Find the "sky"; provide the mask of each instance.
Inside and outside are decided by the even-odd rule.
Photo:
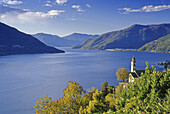
[[[134,24],[145,24],[143,25],[151,24],[155,24],[170,23],[170,0],[0,0],[0,22],[7,24],[14,27],[23,32],[30,34],[40,33],[40,32],[57,35],[61,36],[65,36],[74,33],[96,34],[100,34],[121,29],[126,28]]]

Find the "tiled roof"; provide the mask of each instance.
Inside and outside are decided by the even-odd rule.
[[[136,72],[130,72],[131,75],[135,78],[139,78],[140,77],[142,72],[145,73],[145,70],[136,70]]]
[[[136,72],[140,77],[141,75],[142,72],[145,73],[145,70],[136,70]]]
[[[135,72],[131,72],[131,74],[134,78],[138,78],[137,74]]]

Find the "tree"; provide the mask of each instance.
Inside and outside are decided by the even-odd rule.
[[[68,106],[66,109],[67,109],[69,113],[72,113],[77,114],[79,110],[81,103],[81,97],[83,93],[84,95],[85,91],[84,92],[83,87],[79,85],[79,84],[74,81],[75,82],[70,81],[69,83],[68,81],[68,85],[67,87],[64,91],[64,96],[66,100],[65,101]]]
[[[93,93],[93,100],[90,101],[89,104],[86,109],[87,113],[91,113],[89,114],[94,113],[102,113],[107,111],[109,107],[107,103],[106,104],[105,99],[102,95],[102,91],[99,91],[97,89],[95,93]]]
[[[107,94],[112,93],[113,93],[114,89],[114,87],[109,85],[108,82],[103,82],[100,88],[101,88],[102,94],[104,98]]]
[[[169,112],[170,112],[170,71],[169,69],[162,71],[157,71],[153,65],[150,69],[148,62],[144,73],[141,74],[141,76],[140,80],[136,80],[131,84],[127,85],[127,88],[123,88],[122,84],[116,87],[111,86],[106,82],[103,83],[101,87],[101,91],[93,87],[89,89],[87,94],[84,94],[85,92],[82,87],[78,83],[70,81],[67,87],[64,91],[64,96],[58,100],[55,100],[51,101],[51,98],[46,96],[37,100],[36,105],[34,106],[36,109],[36,114],[90,114],[95,113],[102,114],[100,113],[107,114],[123,114],[121,113],[130,114],[136,113],[143,114],[154,113],[154,114],[158,113],[165,114]],[[118,71],[118,73],[122,73],[124,71]]]
[[[132,85],[127,86],[126,90],[122,89],[124,90],[120,91],[119,97],[118,100],[119,102],[117,103],[116,101],[116,108],[117,112],[115,113],[120,113],[120,111],[123,111],[123,113],[166,113],[170,112],[170,98],[169,100],[170,96],[170,72],[167,70],[161,71],[157,71],[155,70],[153,65],[150,69],[148,62],[147,64],[146,62],[147,66],[145,70],[145,73],[142,73],[141,76],[140,81],[135,80],[132,84]]]
[[[93,93],[89,93],[85,94],[84,96],[82,96],[81,100],[81,104],[79,110],[79,114],[86,114],[87,112],[86,108],[89,104],[90,101],[93,100]],[[94,90],[96,91],[98,89]],[[95,93],[95,92],[94,92],[94,93]]]
[[[109,82],[103,82],[100,88],[101,88],[102,91],[107,91],[108,83]]]
[[[36,105],[34,106],[36,109],[36,114],[56,114],[60,113],[59,114],[63,113],[67,114],[69,113],[73,114],[77,114],[79,113],[79,109],[82,103],[81,102],[82,93],[83,94],[86,92],[82,89],[84,88],[78,84],[78,83],[70,81],[69,83],[68,81],[68,85],[67,87],[64,91],[64,97],[59,99],[60,100],[55,100],[51,102],[51,98],[46,96],[37,100]]]
[[[128,79],[128,74],[127,69],[123,68],[119,68],[116,73],[117,79],[118,80],[122,80],[125,81],[123,80]]]
[[[92,93],[96,92],[97,88],[96,87],[92,87],[92,88],[87,90],[88,93]]]
[[[36,113],[39,114],[39,113],[44,114],[52,112],[50,103],[51,101],[51,97],[49,97],[46,95],[42,98],[40,98],[36,101],[36,105],[34,105],[34,108],[36,108]]]

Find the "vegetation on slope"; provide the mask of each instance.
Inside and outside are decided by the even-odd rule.
[[[0,56],[3,55],[21,54],[30,54],[47,53],[64,53],[64,51],[48,46],[38,40],[32,36],[19,31],[18,30],[7,25],[2,23],[0,23]]]
[[[67,36],[61,37],[64,39],[65,39],[77,42],[77,44],[80,44],[89,39],[97,38],[99,35],[94,35],[86,34],[78,33],[74,33],[72,34],[71,34]]]
[[[170,53],[170,34],[169,34],[165,36],[160,38],[157,40],[155,40],[151,42],[146,44],[140,48],[139,49],[138,51],[155,52],[163,52]]]
[[[94,113],[113,114],[117,113],[118,114],[131,113],[135,114],[140,113],[170,113],[170,71],[169,69],[162,71],[158,71],[152,67],[150,69],[147,64],[147,66],[145,70],[145,74],[140,74],[142,75],[141,80],[137,82],[136,79],[134,83],[130,84],[125,88],[124,88],[120,85],[116,87],[111,86],[106,82],[102,83],[101,90],[99,90],[94,87],[93,86],[91,90],[90,88],[86,94],[82,87],[78,83],[70,81],[67,87],[64,91],[64,96],[58,100],[55,100],[51,101],[51,98],[46,96],[43,98],[38,99],[35,106],[37,114],[62,114],[60,113],[69,114],[89,114]]]
[[[170,34],[170,24],[151,25],[141,25],[135,24],[137,25],[133,25],[130,27],[122,30],[110,32],[99,36],[98,38],[86,40],[84,43],[79,45],[73,46],[74,49],[85,49],[98,50],[113,49],[117,48],[124,49],[137,49],[144,45],[145,44],[157,39],[168,34]]]

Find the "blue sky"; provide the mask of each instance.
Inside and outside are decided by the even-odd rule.
[[[153,24],[170,23],[170,0],[0,0],[0,21],[7,24],[12,26],[26,33],[32,34],[40,32],[55,34],[60,36],[64,36],[76,32],[80,33],[97,34],[101,34],[103,33],[121,29],[132,25],[133,24]]]

